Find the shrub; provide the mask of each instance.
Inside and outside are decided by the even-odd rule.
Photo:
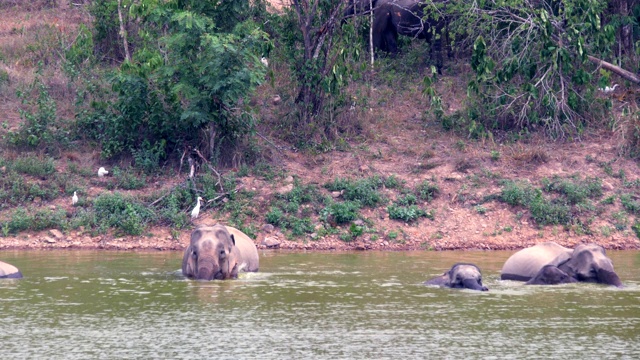
[[[577,204],[582,202],[589,198],[594,198],[602,195],[602,184],[600,179],[596,178],[588,178],[583,181],[578,180],[576,181],[572,181],[565,179],[561,179],[557,176],[550,180],[544,180],[544,189],[549,192],[556,192],[565,196],[570,204]]]
[[[343,197],[347,200],[360,202],[362,205],[372,207],[383,201],[383,196],[376,190],[382,186],[383,182],[379,177],[372,177],[370,178],[353,181],[339,178],[329,183],[325,184],[325,187],[331,191],[343,191]]]
[[[356,219],[360,208],[360,204],[355,201],[345,201],[343,202],[333,203],[327,206],[324,211],[325,218],[330,216],[334,219],[337,224],[341,224],[348,223]]]
[[[416,220],[421,217],[427,217],[433,219],[433,213],[427,213],[425,210],[421,209],[415,205],[405,206],[395,204],[387,207],[390,219],[394,219],[401,220],[407,222],[412,222]]]
[[[16,172],[33,176],[40,177],[45,177],[48,175],[52,174],[56,171],[55,168],[54,161],[52,158],[40,159],[34,156],[28,156],[15,159],[12,163],[11,166]]]
[[[439,189],[437,185],[432,183],[427,180],[425,180],[417,186],[415,190],[416,195],[420,200],[430,201],[436,197],[439,192]]]
[[[111,194],[104,194],[99,196],[94,202],[94,206],[97,222],[101,228],[108,227],[116,228],[129,235],[140,235],[145,230],[146,224],[153,220],[155,216],[153,212],[140,203],[133,199],[122,195],[118,192]]]
[[[506,203],[513,206],[525,206],[530,203],[536,197],[536,192],[530,184],[528,183],[513,181],[505,181],[500,197],[501,200]]]

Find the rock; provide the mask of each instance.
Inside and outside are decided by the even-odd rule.
[[[366,250],[366,245],[360,242],[359,242],[355,245],[355,249],[361,251]]]
[[[49,234],[53,236],[56,239],[62,239],[64,236],[61,231],[60,231],[56,229],[50,229],[49,232]]]
[[[341,196],[343,192],[341,191],[333,191],[332,190],[331,195],[333,198],[337,198]]]
[[[280,194],[284,194],[292,191],[294,186],[292,185],[294,184],[289,184],[284,186],[283,186],[277,189],[276,192],[276,193]]]
[[[267,237],[262,241],[261,245],[263,245],[267,247],[268,248],[279,248],[281,243],[277,238],[271,237]]]
[[[359,168],[360,171],[362,172],[366,172],[370,170],[370,167],[367,165],[361,165]]]
[[[360,219],[355,219],[357,220],[353,221],[353,224],[357,226],[362,226],[364,225],[364,221]]]
[[[44,237],[43,240],[48,243],[52,244],[57,242],[56,240],[50,237]]]
[[[275,105],[279,105],[281,101],[281,97],[279,95],[275,95],[272,99],[272,103]]]
[[[292,175],[290,175],[286,177],[283,182],[286,184],[292,184],[294,181],[294,179]]]
[[[262,226],[262,231],[269,233],[272,233],[275,228],[274,227],[272,224],[266,224]]]

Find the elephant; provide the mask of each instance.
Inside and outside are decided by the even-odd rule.
[[[355,2],[350,1],[343,15],[343,20],[353,16],[369,13],[372,5],[374,14],[372,29],[373,44],[375,48],[393,55],[398,54],[398,34],[426,40],[431,46],[431,56],[439,73],[442,73],[443,62],[442,49],[443,38],[446,34],[447,20],[442,16],[425,16],[424,10],[427,5],[423,2],[418,0],[374,0],[370,4],[369,0],[356,0]]]
[[[250,238],[239,230],[232,227],[218,224],[212,226],[201,226],[195,229],[191,235],[190,244],[185,250],[182,263],[182,274],[187,277],[201,280],[226,279],[237,278],[240,271],[257,272],[259,267],[259,259],[256,246]]]
[[[567,248],[553,242],[546,242],[520,250],[507,259],[501,271],[501,279],[506,280],[528,281],[535,277],[545,265],[553,265],[577,281],[582,282],[594,282],[622,287],[622,283],[619,277],[615,272],[611,261],[606,255],[605,249],[601,246],[596,244],[580,244],[573,249]]]
[[[0,278],[22,278],[23,276],[19,269],[16,267],[10,264],[0,261]]]
[[[578,281],[570,276],[565,272],[560,269],[554,265],[544,265],[540,270],[535,276],[525,283],[525,285],[553,285],[569,283],[574,283]]]
[[[482,284],[482,277],[480,269],[476,265],[467,263],[455,263],[450,270],[439,276],[424,282],[425,285],[434,285],[453,288],[464,288],[482,291],[488,291],[488,288]]]

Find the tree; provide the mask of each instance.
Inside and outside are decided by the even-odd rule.
[[[589,60],[589,55],[601,58],[609,55],[615,40],[615,28],[610,24],[602,25],[601,17],[608,5],[606,0],[489,0],[469,7],[464,21],[479,25],[474,28],[476,40],[473,46],[471,65],[475,73],[475,78],[469,85],[469,90],[483,107],[477,116],[480,123],[489,128],[529,128],[541,126],[553,137],[561,138],[580,134],[593,109],[593,101],[596,88],[593,81],[600,79],[602,86],[609,80],[601,75]]]
[[[162,2],[143,0],[131,8],[130,14],[140,21],[140,43],[130,61],[125,61],[112,79],[112,84],[118,98],[113,105],[111,115],[104,123],[103,154],[109,157],[129,152],[141,157],[146,153],[160,158],[174,150],[186,147],[196,147],[215,160],[220,160],[231,154],[236,144],[253,130],[253,119],[240,105],[241,99],[250,95],[264,79],[266,70],[260,61],[260,56],[269,42],[267,35],[248,17],[249,1],[211,2],[177,0]]]

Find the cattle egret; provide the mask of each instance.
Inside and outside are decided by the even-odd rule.
[[[266,57],[262,57],[261,60],[262,64],[266,67],[268,67],[268,59]]]
[[[607,86],[604,88],[599,88],[599,90],[605,93],[610,93],[615,91],[615,89],[618,85],[619,84],[615,84],[611,87]]]
[[[75,190],[72,198],[72,205],[75,205],[78,201],[78,197],[76,193],[76,192]]]
[[[199,214],[200,208],[200,201],[203,200],[201,197],[197,197],[197,203],[193,210],[192,209],[191,216],[192,220],[197,218]]]
[[[103,177],[110,172],[106,171],[104,167],[100,167],[98,171],[98,175],[99,177]]]

